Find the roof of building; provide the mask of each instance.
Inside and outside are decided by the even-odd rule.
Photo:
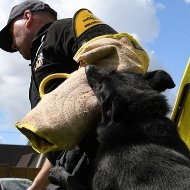
[[[34,151],[30,145],[12,145],[0,144],[0,164],[7,164],[11,166],[22,167],[33,167],[31,168],[41,167],[44,161],[44,158],[39,154]]]

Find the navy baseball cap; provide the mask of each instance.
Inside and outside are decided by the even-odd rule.
[[[13,20],[17,18],[23,14],[26,10],[30,10],[31,12],[40,11],[45,11],[50,13],[55,16],[56,19],[57,17],[57,12],[52,9],[49,5],[41,1],[37,0],[26,0],[21,3],[13,7],[10,13],[9,18],[7,24],[0,32],[0,48],[4,50],[4,51],[11,52],[15,52],[18,50],[12,49],[12,37],[10,33],[10,26]]]

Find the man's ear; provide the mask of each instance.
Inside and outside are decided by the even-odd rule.
[[[26,10],[24,13],[23,18],[25,21],[26,27],[29,27],[31,24],[33,19],[32,18],[32,12],[30,10]]]
[[[149,72],[148,72],[144,75],[145,79],[149,81],[149,84],[153,89],[158,91],[161,92],[165,91],[166,89],[170,89],[175,87],[175,84],[170,75],[166,72],[162,70],[155,70],[157,71]]]

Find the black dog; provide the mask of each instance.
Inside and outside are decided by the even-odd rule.
[[[190,189],[190,165],[189,150],[180,138],[175,125],[166,115],[169,109],[165,96],[161,94],[162,91],[174,87],[175,85],[169,74],[161,70],[150,72],[144,75],[131,73],[113,72],[109,73],[102,69],[95,66],[87,66],[86,71],[88,82],[95,94],[101,106],[102,112],[102,120],[97,130],[98,135],[98,139],[100,143],[99,151],[97,155],[97,162],[95,174],[93,180],[93,190],[182,190],[186,190]]]

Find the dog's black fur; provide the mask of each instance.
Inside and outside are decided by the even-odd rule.
[[[93,190],[182,190],[186,190],[190,189],[190,165],[189,150],[179,136],[176,125],[166,116],[169,109],[165,96],[160,93],[163,91],[176,86],[168,73],[160,70],[149,72],[144,75],[131,73],[113,72],[109,73],[102,69],[95,66],[87,66],[86,71],[87,79],[99,102],[102,110],[102,120],[97,130],[100,145],[97,157],[97,162],[95,174],[93,180]]]

